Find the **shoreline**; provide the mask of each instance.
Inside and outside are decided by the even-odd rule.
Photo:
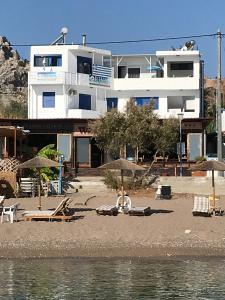
[[[129,245],[111,247],[98,245],[94,247],[84,246],[79,246],[74,243],[70,244],[57,246],[49,245],[49,243],[42,243],[41,247],[36,244],[30,245],[32,244],[23,245],[14,243],[14,245],[10,247],[10,245],[0,246],[0,259],[20,259],[43,258],[105,258],[109,259],[120,258],[122,259],[131,258],[174,259],[181,257],[192,258],[200,258],[225,257],[225,247],[184,247],[160,246],[155,246],[129,247]]]

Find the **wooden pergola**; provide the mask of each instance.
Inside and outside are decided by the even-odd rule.
[[[26,129],[25,131],[23,127],[15,126],[0,126],[0,137],[2,137],[4,138],[3,155],[5,157],[9,156],[6,154],[8,153],[7,148],[7,140],[8,138],[12,138],[13,140],[13,157],[16,157],[17,149],[17,140],[19,140],[21,145],[22,138],[25,137],[28,132]]]

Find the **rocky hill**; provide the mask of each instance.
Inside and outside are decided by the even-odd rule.
[[[12,48],[9,42],[6,37],[0,36],[0,102],[5,105],[10,102],[14,102],[26,104],[27,102],[27,83],[28,77],[29,61],[21,59],[17,51]]]

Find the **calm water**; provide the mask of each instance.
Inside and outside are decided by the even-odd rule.
[[[0,260],[0,299],[181,299],[225,299],[225,260],[221,259],[199,260],[192,259],[162,260],[140,259],[44,259],[10,260]]]

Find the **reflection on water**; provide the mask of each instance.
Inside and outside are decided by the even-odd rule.
[[[0,299],[113,299],[177,299],[181,298],[186,299],[225,299],[225,260],[220,259],[198,260],[192,259],[162,260],[140,259],[103,259],[99,258],[93,259],[75,258],[73,259],[37,259],[15,260],[0,260]]]

